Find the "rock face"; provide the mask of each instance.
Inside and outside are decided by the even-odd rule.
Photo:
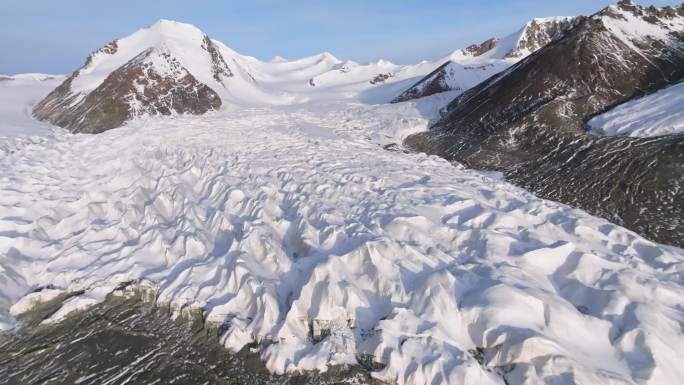
[[[163,20],[126,38],[111,42],[90,55],[83,66],[70,76],[34,108],[33,113],[38,120],[45,120],[74,132],[97,133],[120,126],[127,120],[144,115],[201,114],[220,108],[222,104],[222,94],[226,94],[226,80],[235,76],[217,45],[207,36],[193,26]]]
[[[519,36],[518,40],[514,48],[509,51],[504,57],[507,58],[522,58],[540,49],[550,43],[561,38],[572,28],[576,25],[578,19],[571,17],[556,17],[552,18],[548,18],[534,19],[526,24]]]
[[[623,1],[579,22],[561,39],[552,43],[500,75],[495,76],[460,96],[449,105],[447,116],[428,132],[407,138],[406,144],[416,149],[457,160],[471,167],[503,171],[509,179],[534,191],[540,195],[574,205],[623,225],[661,242],[684,245],[684,148],[683,135],[660,138],[599,138],[588,133],[584,124],[592,117],[626,101],[684,79],[684,5],[677,8],[645,8]]]
[[[496,45],[498,39],[494,38],[491,38],[480,44],[474,44],[467,47],[462,50],[465,55],[470,55],[475,57],[480,56],[485,53],[493,49]]]
[[[414,84],[394,99],[392,103],[403,102],[428,96],[439,92],[467,90],[489,77],[507,68],[511,65],[541,48],[551,42],[560,38],[575,25],[578,19],[570,17],[552,17],[554,18],[535,19],[529,22],[519,31],[503,39],[491,38],[480,44],[475,44],[456,52],[440,67]]]

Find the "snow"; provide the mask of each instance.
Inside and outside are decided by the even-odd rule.
[[[494,75],[508,68],[510,64],[504,61],[500,61],[485,64],[475,63],[469,65],[465,65],[454,62],[449,62],[439,71],[423,79],[412,88],[420,94],[444,72],[444,76],[438,80],[442,88],[461,93],[471,88]]]
[[[649,40],[657,40],[674,45],[677,40],[672,34],[673,31],[680,31],[684,30],[684,17],[679,16],[671,18],[661,18],[658,23],[653,23],[648,21],[642,17],[636,16],[632,12],[624,10],[615,5],[610,5],[608,14],[599,14],[594,17],[601,20],[611,34],[637,52],[642,51],[639,47],[648,46]]]
[[[54,128],[48,124],[30,119],[32,107],[37,103],[64,80],[64,76],[58,75],[34,74],[23,74],[11,76],[0,76],[0,154],[14,150],[17,146],[37,140],[51,133]]]
[[[260,104],[271,104],[276,105],[300,102],[306,99],[282,92],[265,92],[256,84],[247,70],[239,66],[241,62],[249,63],[253,58],[242,56],[219,42],[211,41],[219,46],[219,50],[231,71],[237,76],[229,77],[222,77],[219,82],[214,76],[212,57],[205,47],[205,34],[193,25],[166,20],[161,20],[148,27],[140,30],[127,37],[116,40],[116,53],[98,52],[92,55],[90,63],[80,70],[71,83],[71,91],[82,98],[102,84],[108,75],[150,48],[156,53],[169,55],[179,62],[181,66],[201,83],[205,84],[217,93],[224,103],[245,106]],[[156,60],[155,63],[162,68],[154,68],[160,73],[167,73],[164,67],[168,60]],[[73,101],[76,103],[81,99],[77,99]]]
[[[425,76],[447,62],[452,62],[449,81],[454,83],[453,90],[463,90],[469,88],[490,76],[509,67],[527,54],[515,58],[505,57],[526,35],[530,24],[511,36],[501,40],[493,50],[480,57],[465,56],[461,50],[435,61],[426,61],[413,65],[397,65],[385,60],[363,64],[340,60],[328,52],[290,61],[281,57],[275,57],[267,62],[262,62],[253,57],[240,54],[218,40],[210,40],[229,69],[230,75],[217,75],[215,71],[216,62],[207,46],[207,36],[195,26],[168,20],[160,20],[150,26],[139,30],[131,35],[114,41],[91,55],[84,66],[74,74],[70,84],[71,94],[77,96],[69,100],[74,106],[103,83],[111,73],[128,63],[143,52],[153,52],[148,63],[157,74],[174,74],[179,80],[188,73],[216,92],[222,101],[223,109],[301,104],[314,100],[336,100],[340,98],[356,100],[371,104],[381,104],[393,100]],[[168,69],[170,57],[183,68]],[[553,19],[536,19],[535,23],[557,22]]]
[[[396,105],[369,105],[329,90],[325,97],[296,105],[231,108],[201,117],[145,118],[99,135],[51,135],[0,158],[0,329],[15,327],[15,318],[38,300],[48,300],[63,292],[73,294],[45,323],[58,322],[70,313],[96,304],[123,282],[140,281],[153,290],[159,304],[168,304],[176,315],[201,310],[207,321],[227,326],[221,341],[235,351],[254,340],[269,340],[258,351],[271,371],[282,372],[306,369],[326,370],[328,364],[355,363],[360,352],[387,366],[373,375],[398,384],[504,384],[541,383],[590,385],[601,384],[675,384],[684,374],[679,358],[684,350],[684,250],[656,244],[618,226],[575,209],[538,198],[503,181],[433,157],[382,148],[426,127],[453,96],[447,93]],[[22,128],[35,124],[18,103],[4,108],[0,122],[15,116]],[[24,101],[38,100],[45,89],[30,86]],[[482,348],[482,366],[476,358],[475,349]],[[34,288],[51,286],[38,295]]]
[[[64,293],[63,290],[56,289],[42,288],[42,290],[30,293],[24,296],[18,301],[10,307],[9,312],[12,317],[17,317],[29,311],[38,305],[55,299]]]
[[[553,17],[535,18],[529,22],[517,33],[508,38],[510,40],[514,42],[514,44],[506,54],[514,51],[516,56],[520,59],[527,57],[536,51],[523,46],[527,39],[531,39],[539,41],[550,41],[553,37],[545,27],[540,31],[534,32],[531,30],[534,25],[550,26],[572,22],[576,17],[563,16],[558,17]],[[537,49],[542,48],[540,45]],[[499,54],[504,52],[499,51]]]
[[[660,90],[652,94],[627,102],[591,119],[588,123],[594,132],[604,135],[617,135],[637,137],[651,137],[675,134],[684,132],[684,82]]]
[[[460,63],[469,62],[473,61],[487,63],[498,62],[502,61],[511,65],[535,52],[522,46],[526,39],[530,37],[530,28],[534,25],[551,25],[569,22],[575,19],[575,17],[559,16],[557,17],[552,17],[534,18],[519,30],[505,37],[496,39],[496,43],[492,49],[479,56],[475,57],[465,52],[461,49],[455,51],[442,60],[444,62],[450,60]],[[540,33],[549,33],[543,27]],[[512,52],[516,55],[509,56]]]

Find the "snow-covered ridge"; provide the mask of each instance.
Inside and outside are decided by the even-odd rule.
[[[657,8],[653,7],[645,8],[634,4],[627,0],[611,6],[593,16],[596,20],[600,20],[611,33],[635,51],[650,49],[648,42],[655,41],[666,42],[672,44],[682,39],[678,37],[684,32],[684,4],[678,8],[668,7]],[[679,44],[684,51],[684,42]]]
[[[519,30],[503,38],[492,38],[479,45],[474,45],[454,52],[445,60],[452,60],[459,61],[463,56],[468,57],[478,57],[503,60],[507,59],[513,62],[522,59],[551,42],[560,38],[570,29],[574,26],[577,19],[576,17],[554,17],[534,18],[527,23]]]
[[[440,64],[436,69],[403,90],[401,94],[394,98],[392,102],[401,102],[431,95],[438,92],[453,91],[463,92],[492,76],[506,69],[548,44],[560,38],[575,25],[577,18],[569,17],[551,17],[533,19],[517,32],[502,39],[491,38],[479,45],[474,45],[456,51],[434,64]]]
[[[637,137],[648,137],[674,134],[684,132],[684,83],[680,83],[623,104],[603,114],[596,116],[587,123],[596,133],[604,135],[621,135]]]

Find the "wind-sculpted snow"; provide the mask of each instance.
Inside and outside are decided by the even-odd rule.
[[[98,135],[61,135],[0,157],[0,318],[3,328],[13,327],[13,315],[21,313],[44,294],[28,294],[42,286],[48,298],[57,290],[85,292],[72,298],[46,322],[57,322],[70,311],[94,304],[121,283],[133,281],[155,293],[157,304],[168,304],[178,313],[200,310],[207,322],[221,325],[221,342],[235,351],[254,340],[266,342],[258,352],[272,372],[325,368],[329,364],[375,362],[375,377],[400,384],[672,384],[684,377],[679,358],[684,350],[684,289],[682,278],[684,250],[654,244],[627,230],[564,205],[542,200],[505,182],[451,164],[438,158],[381,149],[424,127],[436,111],[415,102],[389,106],[340,105],[338,101],[328,105],[248,109],[211,114],[204,117],[141,121]]]
[[[673,86],[667,87],[649,95],[625,103],[605,113],[592,118],[588,123],[596,133],[607,135],[620,135],[636,137],[648,137],[675,134],[684,132],[684,85],[684,81]]]

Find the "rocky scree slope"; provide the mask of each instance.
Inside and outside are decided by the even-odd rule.
[[[645,8],[623,1],[578,22],[562,39],[552,43],[509,69],[464,93],[449,105],[447,115],[427,132],[408,137],[405,142],[409,147],[459,161],[470,167],[503,171],[507,178],[545,197],[574,205],[664,243],[683,245],[684,233],[684,138],[680,135],[650,138],[598,137],[589,133],[585,122],[594,116],[625,102],[684,79],[684,7]]]
[[[33,113],[37,119],[44,120],[74,132],[97,133],[120,126],[127,120],[140,115],[201,114],[220,108],[228,80],[235,76],[215,42],[193,26],[165,20],[161,20],[150,27],[139,31],[127,38],[113,41],[90,55],[83,66],[70,76],[34,108]]]
[[[455,90],[465,90],[527,56],[550,43],[564,36],[567,31],[575,26],[578,19],[573,17],[552,17],[548,18],[536,18],[529,22],[520,30],[502,39],[491,38],[480,44],[475,44],[454,53],[445,63],[410,87],[392,101],[394,103],[425,97],[436,93]],[[479,80],[471,84],[463,78],[463,72],[468,76]],[[472,72],[480,72],[484,77],[473,76]]]

